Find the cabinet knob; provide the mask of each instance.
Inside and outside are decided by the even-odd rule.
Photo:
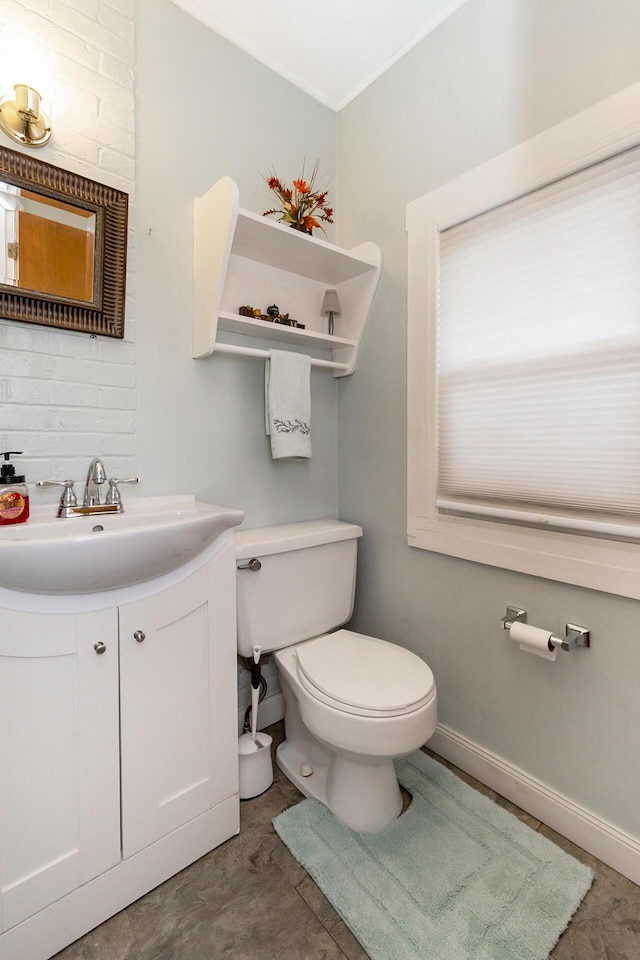
[[[99,655],[103,654],[107,650],[105,643],[101,641],[94,644],[94,648],[95,652]]]
[[[146,637],[145,633],[141,630],[136,630],[133,635],[134,639],[139,643],[143,642],[146,638]]]

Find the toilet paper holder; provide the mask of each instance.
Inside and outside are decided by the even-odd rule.
[[[565,651],[569,651],[577,647],[590,647],[590,629],[585,627],[567,622],[565,626],[565,637],[550,636],[549,643],[555,648],[560,648]],[[504,630],[510,630],[515,622],[527,623],[527,610],[513,606],[506,606],[506,616],[499,620]]]

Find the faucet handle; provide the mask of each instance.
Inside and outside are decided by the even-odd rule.
[[[73,480],[36,480],[36,487],[64,487],[64,490],[60,497],[60,505],[67,507],[78,507],[78,502],[73,491]]]
[[[77,498],[73,489],[75,481],[71,480],[58,481],[52,480],[41,480],[36,482],[35,486],[39,487],[56,486],[60,486],[64,487],[60,500],[58,510],[58,517],[69,516],[68,509],[73,507],[77,507]]]
[[[127,479],[110,478],[108,481],[109,487],[105,501],[105,505],[118,505],[118,512],[123,512],[121,496],[118,488],[120,484],[138,483],[141,478],[137,477],[125,478]]]

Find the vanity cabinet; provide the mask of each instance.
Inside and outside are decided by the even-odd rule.
[[[186,582],[157,595],[119,607],[121,678],[122,782],[122,831],[123,857],[128,857],[206,811],[237,791],[236,761],[237,743],[237,712],[233,695],[228,689],[228,678],[236,669],[236,648],[217,640],[235,632],[235,622],[222,622],[216,608],[213,581],[206,568]]]
[[[222,177],[203,197],[195,199],[194,222],[194,319],[193,352],[195,358],[207,357],[220,347],[218,333],[222,331],[275,341],[273,346],[281,349],[283,343],[331,351],[333,361],[341,365],[334,373],[337,378],[354,373],[361,339],[380,274],[382,259],[380,250],[374,243],[366,242],[351,250],[344,249],[315,236],[309,236],[240,207],[238,187],[230,177]],[[249,305],[266,312],[267,305],[274,304],[306,328],[301,329],[239,315],[240,306]],[[326,289],[337,289],[341,308],[340,316],[336,316],[334,336],[327,333],[327,317],[320,315]],[[226,352],[235,352],[225,343]]]
[[[227,532],[198,559],[181,569],[149,583],[86,597],[34,597],[38,612],[29,612],[29,595],[17,595],[22,609],[6,608],[7,591],[2,592],[0,607],[0,954],[1,960],[44,960],[238,831],[235,585],[235,546]]]
[[[117,610],[107,610],[77,615],[40,615],[2,610],[0,618],[0,930],[7,930],[119,862],[120,858]]]

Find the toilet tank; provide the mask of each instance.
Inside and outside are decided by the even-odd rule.
[[[253,645],[260,644],[264,653],[282,648],[329,631],[347,622],[352,614],[355,589],[357,542],[363,530],[357,525],[331,520],[319,520],[260,528],[234,531],[238,568],[253,558],[260,560],[261,568],[257,571],[249,569],[237,569],[237,597],[238,651],[242,657],[251,657]]]

